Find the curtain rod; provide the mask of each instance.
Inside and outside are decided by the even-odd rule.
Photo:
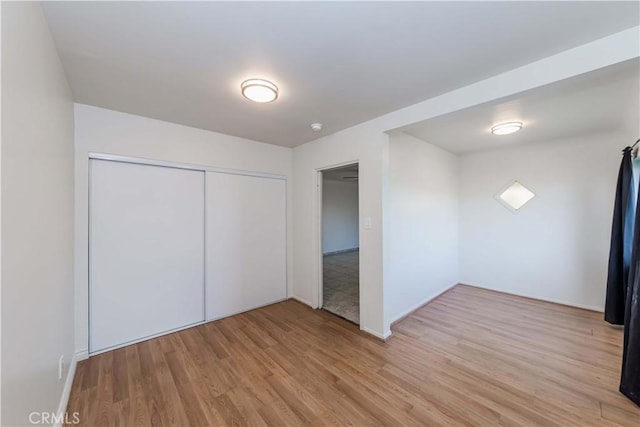
[[[640,142],[640,139],[638,139],[631,147],[631,149],[635,148]]]

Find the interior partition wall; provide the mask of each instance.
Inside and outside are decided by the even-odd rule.
[[[106,158],[90,158],[89,216],[89,353],[94,354],[282,300],[286,297],[286,180],[282,177],[223,170],[212,170],[154,162],[117,160]]]

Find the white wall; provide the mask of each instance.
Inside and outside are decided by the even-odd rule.
[[[460,167],[461,200],[460,212],[461,282],[545,300],[602,310],[604,304],[611,225],[617,175],[622,148],[631,141],[614,134],[601,134],[527,145],[498,151],[462,156]],[[515,215],[494,199],[495,194],[513,179],[517,179],[537,195]]]
[[[87,249],[88,233],[88,156],[90,152],[111,154],[182,163],[274,174],[291,177],[292,149],[248,140],[157,120],[80,104],[75,104],[76,156],[75,168],[76,250],[75,254],[76,264],[75,274],[76,284],[76,351],[84,355],[87,350],[88,335],[87,322],[88,317],[87,296],[88,288],[87,277],[88,255]],[[287,279],[290,294],[292,283],[291,259],[292,255],[291,221],[288,221],[288,244],[287,253],[289,270]],[[287,181],[288,218],[291,218],[291,179]]]
[[[294,224],[293,231],[295,252],[294,257],[294,281],[293,296],[312,307],[318,307],[321,288],[319,281],[322,258],[320,228],[320,199],[318,191],[320,175],[319,170],[359,162],[359,224],[363,224],[363,218],[367,217],[371,218],[372,229],[360,229],[360,328],[379,337],[389,336],[389,328],[385,328],[382,293],[383,289],[382,227],[383,185],[388,144],[388,136],[365,125],[361,125],[294,148],[293,172],[294,176],[293,196]]]
[[[2,11],[2,245],[2,425],[29,425],[29,412],[36,411],[56,412],[63,393],[64,380],[58,380],[58,359],[64,354],[66,373],[73,354],[73,157],[73,106],[68,85],[39,3],[2,2]]]
[[[322,210],[322,243],[323,253],[328,253],[359,248],[358,182],[333,180],[324,178],[323,181],[323,187],[322,195],[323,199]]]
[[[361,230],[360,243],[360,270],[361,328],[378,336],[389,336],[390,319],[385,314],[383,288],[388,279],[388,251],[383,252],[390,234],[381,232],[388,227],[388,209],[384,203],[389,191],[388,174],[388,156],[389,144],[387,131],[400,130],[420,121],[508,96],[638,57],[640,53],[638,36],[640,27],[630,29],[557,54],[382,116],[295,148],[294,153],[294,187],[293,191],[294,213],[294,296],[312,306],[317,307],[320,286],[318,282],[320,253],[317,184],[317,170],[360,160],[360,219],[371,217],[373,227],[369,230]]]
[[[404,133],[390,135],[389,156],[389,182],[387,202],[388,225],[385,229],[385,252],[388,260],[385,279],[385,317],[392,322],[400,318],[457,283],[459,279],[458,213],[458,157],[446,151]]]

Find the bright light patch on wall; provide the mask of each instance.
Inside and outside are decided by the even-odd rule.
[[[522,207],[535,197],[535,193],[534,193],[518,181],[514,181],[497,193],[495,197],[501,204],[514,213],[518,212]]]

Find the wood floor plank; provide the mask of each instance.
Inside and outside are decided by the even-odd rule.
[[[385,343],[361,332],[350,322],[290,300],[101,354],[79,363],[69,399],[68,412],[78,412],[82,426],[169,425],[190,426],[407,425],[449,426],[640,426],[640,409],[618,392],[623,330],[606,325],[600,313],[459,285],[392,326],[393,336]]]
[[[187,416],[189,425],[203,426],[210,424],[201,405],[201,400],[207,397],[202,395],[201,387],[197,387],[188,376],[184,361],[176,351],[165,355],[170,370],[180,397],[181,402]]]

